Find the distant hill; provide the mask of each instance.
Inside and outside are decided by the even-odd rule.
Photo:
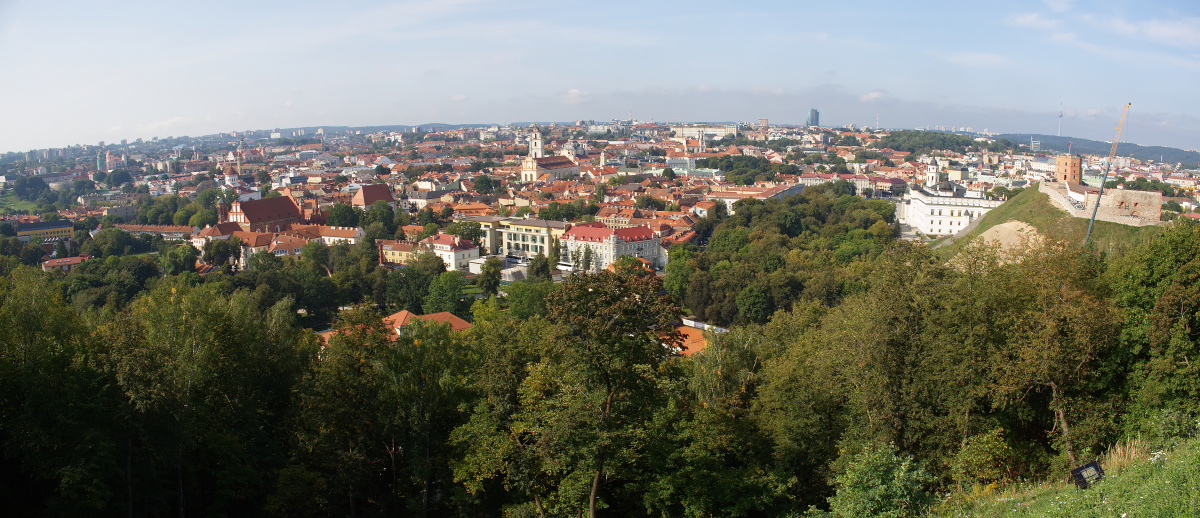
[[[1031,139],[1041,141],[1041,149],[1066,153],[1070,142],[1072,153],[1077,153],[1097,155],[1107,155],[1111,147],[1111,143],[1073,137],[1062,137],[1039,134],[1019,134],[996,134],[994,138],[1005,138],[1015,143],[1028,145]],[[1143,146],[1136,144],[1120,142],[1117,151],[1117,156],[1127,156],[1142,160],[1149,160],[1160,161],[1170,164],[1181,163],[1188,168],[1200,167],[1200,152],[1160,146]]]

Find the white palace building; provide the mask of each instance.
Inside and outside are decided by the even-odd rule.
[[[924,187],[914,187],[904,195],[897,208],[897,215],[900,223],[908,225],[925,236],[941,236],[952,235],[962,230],[972,222],[977,220],[989,211],[1002,204],[1005,200],[987,199],[982,191],[969,190],[959,184],[947,181],[938,183],[939,173],[936,169],[926,173],[927,179]]]

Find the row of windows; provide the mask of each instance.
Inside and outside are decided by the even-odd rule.
[[[18,232],[18,235],[23,236],[57,237],[60,236],[71,236],[73,228],[71,227],[63,227],[65,228],[54,229],[38,230]]]
[[[525,244],[519,243],[508,243],[505,249],[510,250],[531,251],[537,253],[545,253],[546,250],[542,246]]]
[[[519,238],[521,242],[527,242],[540,243],[544,244],[546,240],[545,236],[529,236],[525,234],[520,234],[508,233],[508,241],[515,241]]]
[[[948,216],[969,216],[971,215],[970,211],[960,210],[949,210]],[[943,210],[939,209],[931,209],[930,214],[931,216],[935,215],[939,216],[943,215]]]

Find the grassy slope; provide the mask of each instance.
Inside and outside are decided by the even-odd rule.
[[[979,226],[963,238],[957,239],[955,249],[994,226],[1013,220],[1022,221],[1036,228],[1041,235],[1081,244],[1086,234],[1088,223],[1087,219],[1071,217],[1068,213],[1057,208],[1048,196],[1038,191],[1036,186],[1027,189],[985,215]],[[1114,255],[1121,255],[1127,250],[1157,234],[1161,229],[1157,227],[1136,227],[1101,221],[1097,221],[1093,229],[1091,240],[1098,250]]]
[[[935,516],[990,517],[1013,516],[1077,518],[1094,516],[1161,517],[1200,516],[1200,439],[1193,439],[1166,453],[1138,452],[1124,469],[1106,468],[1106,477],[1085,491],[1063,483],[1015,484],[999,491],[958,494],[936,506],[931,514]]]
[[[12,208],[16,210],[26,210],[31,211],[37,207],[36,203],[18,200],[14,193],[10,190],[0,196],[0,208],[5,209]]]

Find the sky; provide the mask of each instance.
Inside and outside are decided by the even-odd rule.
[[[660,122],[769,120],[777,124],[803,123],[811,107],[820,110],[822,126],[860,125],[888,128],[969,127],[975,131],[1056,134],[1061,116],[1062,135],[1111,141],[1122,106],[1132,102],[1122,141],[1194,149],[1200,147],[1200,1],[1176,1],[824,2],[790,1],[531,1],[527,0],[349,1],[86,1],[0,0],[0,152],[134,139],[288,127],[447,124],[490,124],[635,118]]]

